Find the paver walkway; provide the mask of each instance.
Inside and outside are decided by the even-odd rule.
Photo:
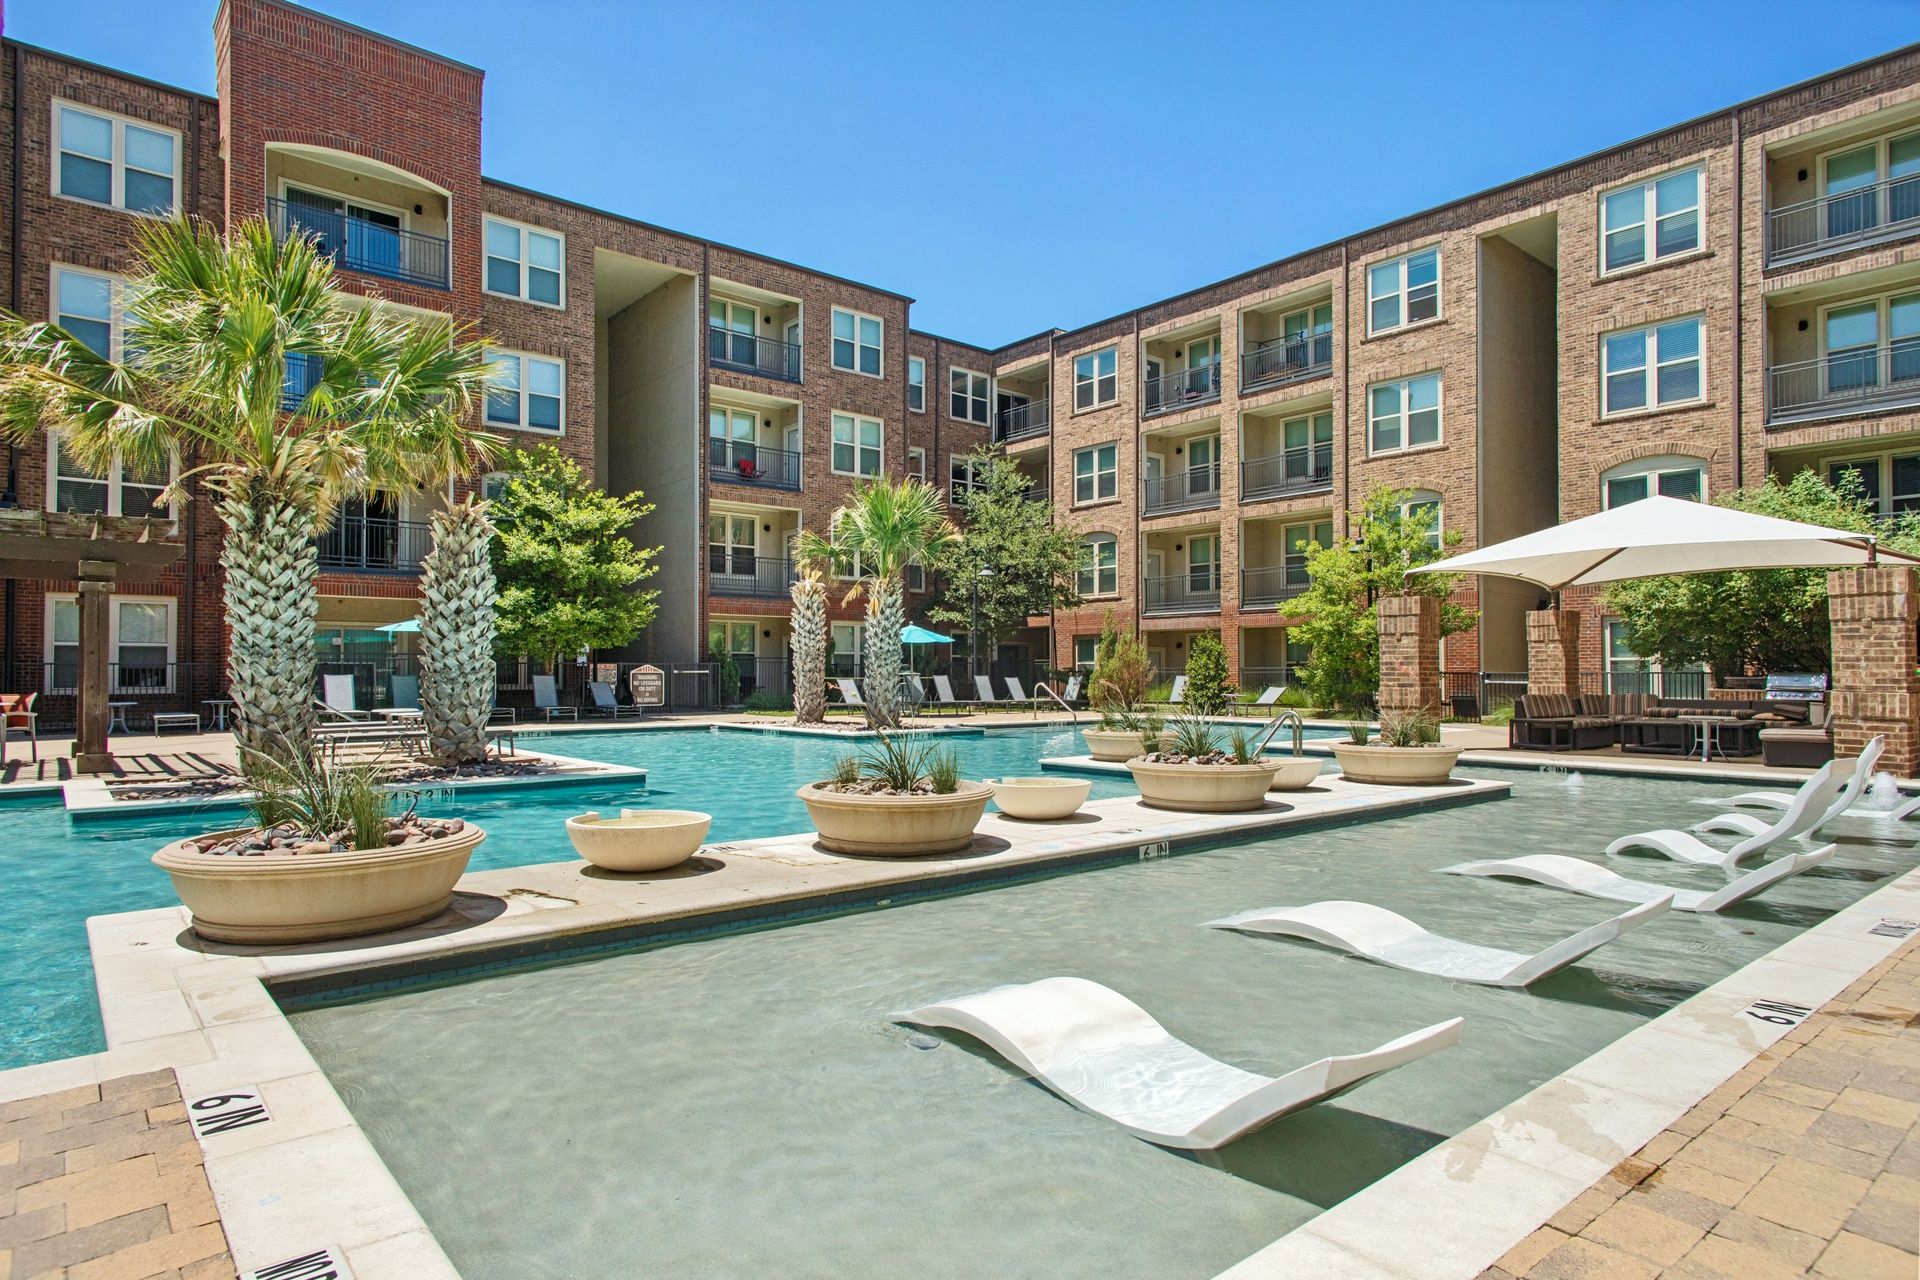
[[[1753,1280],[1812,1275],[1847,1280],[1914,1280],[1920,1273],[1920,949],[1918,938],[1822,1008],[1502,1258],[1480,1280],[1630,1280],[1659,1276]]]
[[[174,1073],[168,1070],[135,1075],[0,1105],[0,1275],[13,1278],[61,1277],[65,1280],[231,1280],[235,1270]]]

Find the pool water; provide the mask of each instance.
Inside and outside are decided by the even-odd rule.
[[[1594,856],[1613,833],[1698,820],[1694,797],[1727,784],[1485,771],[1515,786],[1513,799],[1314,831],[801,923],[747,931],[293,1013],[293,1023],[462,1273],[472,1279],[536,1275],[1209,1277],[1914,864],[1912,844],[1874,842],[1872,823],[1852,823],[1837,859],[1722,918],[1669,914],[1526,992],[1486,988],[1379,967],[1305,944],[1204,929],[1203,922],[1249,908],[1345,897],[1379,903],[1453,936],[1531,951],[1623,908],[1535,886],[1433,874],[1435,868],[1469,858],[1547,852]],[[1066,1104],[961,1034],[924,1035],[890,1017],[933,999],[1059,974],[1087,977],[1124,992],[1197,1047],[1247,1069],[1275,1075],[1327,1054],[1357,1051],[1457,1014],[1467,1018],[1463,1042],[1199,1159],[1154,1147]],[[1628,874],[1703,889],[1724,882],[1720,871],[1645,859]]]

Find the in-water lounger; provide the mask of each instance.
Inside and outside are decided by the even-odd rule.
[[[1247,1072],[1210,1057],[1168,1033],[1150,1014],[1117,992],[1089,980],[1064,976],[1002,987],[925,1006],[896,1016],[897,1021],[964,1032],[988,1045],[1074,1106],[1109,1120],[1146,1141],[1174,1148],[1204,1150],[1220,1147],[1292,1111],[1335,1096],[1378,1074],[1457,1043],[1464,1019],[1455,1018],[1403,1036],[1366,1053],[1322,1059],[1275,1079]]]
[[[1831,858],[1836,847],[1830,844],[1814,851],[1780,857],[1710,892],[1680,888],[1622,877],[1607,868],[1581,859],[1559,855],[1532,855],[1511,859],[1468,862],[1439,869],[1444,873],[1521,879],[1597,898],[1629,902],[1647,902],[1668,897],[1674,910],[1701,913],[1721,912],[1787,878],[1800,873]]]
[[[1630,850],[1647,849],[1676,860],[1733,868],[1740,862],[1762,854],[1779,843],[1807,833],[1823,820],[1845,784],[1846,779],[1831,772],[1832,762],[1827,763],[1818,785],[1798,790],[1786,811],[1770,824],[1750,833],[1729,849],[1718,849],[1687,830],[1661,829],[1624,836],[1606,845],[1606,854],[1617,855]]]
[[[1497,986],[1523,987],[1550,975],[1668,910],[1672,899],[1669,895],[1648,900],[1621,914],[1587,928],[1531,955],[1442,937],[1390,910],[1364,902],[1329,900],[1294,908],[1261,908],[1212,922],[1210,926],[1246,932],[1300,937],[1397,968],[1452,979]]]
[[[1844,772],[1844,783],[1838,795],[1827,808],[1807,829],[1808,833],[1816,832],[1847,812],[1866,792],[1873,770],[1884,750],[1884,735],[1877,735],[1868,742],[1860,756],[1851,761],[1830,761],[1792,793],[1753,792],[1723,799],[1702,800],[1695,802],[1733,808],[1742,806],[1778,810],[1790,809],[1801,793],[1822,785],[1829,771]],[[1730,811],[1695,825],[1692,831],[1747,835],[1756,834],[1768,825],[1764,817]]]

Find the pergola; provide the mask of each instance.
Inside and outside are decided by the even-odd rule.
[[[77,583],[80,657],[74,754],[78,771],[85,773],[111,772],[115,762],[108,749],[108,700],[110,692],[109,600],[119,583],[153,578],[182,555],[185,546],[173,538],[171,523],[142,518],[0,509],[0,579],[72,579]]]

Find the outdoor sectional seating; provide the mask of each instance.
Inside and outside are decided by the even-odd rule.
[[[1800,734],[1820,732],[1806,729],[1806,704],[1752,699],[1671,699],[1643,693],[1584,694],[1579,697],[1531,693],[1516,699],[1509,746],[1520,749],[1555,750],[1589,750],[1625,743],[1641,750],[1687,752],[1695,729],[1681,718],[1708,716],[1723,717],[1764,726],[1760,735],[1790,730]]]
[[[1510,725],[1509,744],[1512,748],[1546,750],[1586,750],[1609,746],[1615,741],[1615,721],[1609,716],[1583,715],[1573,698],[1563,694],[1528,694],[1516,699],[1513,719]]]

